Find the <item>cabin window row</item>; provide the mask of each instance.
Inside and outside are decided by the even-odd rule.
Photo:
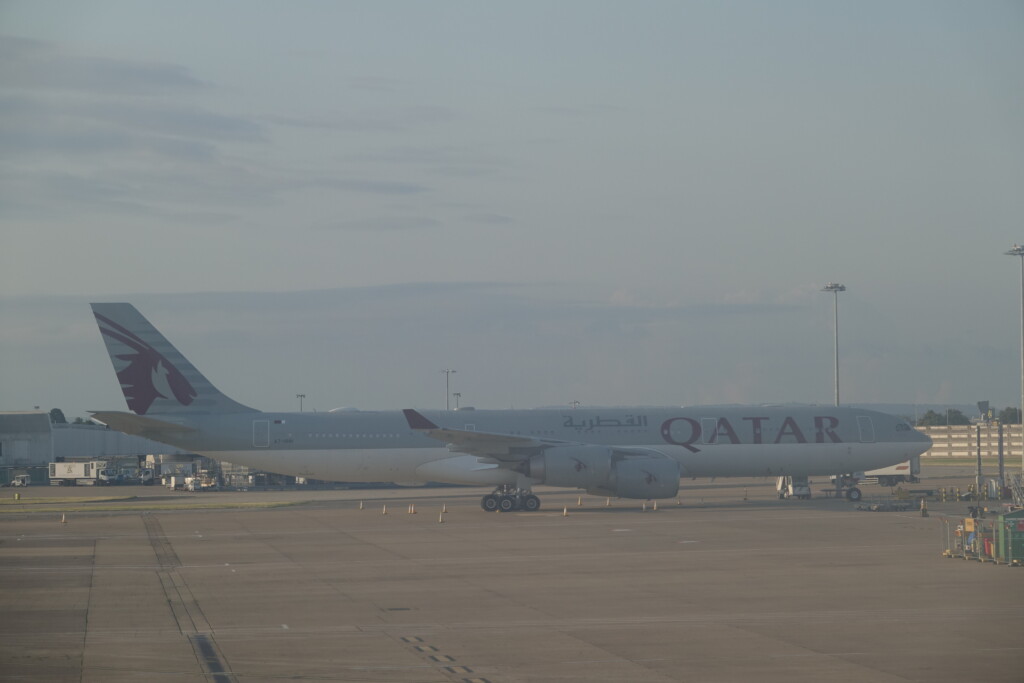
[[[400,434],[375,434],[369,433],[357,434],[335,433],[310,433],[306,435],[310,438],[398,438]]]

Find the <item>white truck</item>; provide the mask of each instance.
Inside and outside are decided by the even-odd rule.
[[[847,482],[852,485],[875,482],[882,486],[894,487],[902,483],[919,483],[920,470],[920,456],[915,456],[909,460],[888,467],[862,472],[855,473],[852,478],[851,482],[844,481],[844,486]],[[832,482],[835,483],[836,477],[832,476]]]
[[[59,486],[90,485],[108,485],[117,481],[117,469],[107,467],[107,463],[103,461],[90,461],[86,462],[54,462],[49,464],[49,484]]]
[[[882,486],[894,487],[902,483],[916,483],[920,481],[918,476],[920,473],[920,461],[919,457],[915,457],[907,461],[889,467],[868,471],[864,473],[864,479],[867,480],[873,478],[877,479],[877,483]]]

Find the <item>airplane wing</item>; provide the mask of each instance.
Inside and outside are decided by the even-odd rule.
[[[506,466],[519,463],[552,448],[569,446],[586,447],[595,446],[588,442],[545,439],[505,434],[463,430],[440,427],[415,410],[404,408],[403,412],[410,427],[425,434],[429,437],[446,443],[451,451],[465,453],[483,458],[488,458]],[[667,459],[666,455],[654,448],[614,446],[607,448],[618,458],[646,458]]]
[[[547,439],[540,439],[515,435],[463,430],[440,427],[412,408],[402,410],[410,428],[422,432],[427,436],[447,444],[450,450],[493,459],[500,462],[511,463],[521,462],[551,447],[574,445],[587,445],[581,442]]]

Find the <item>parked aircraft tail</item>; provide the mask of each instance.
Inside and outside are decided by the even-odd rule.
[[[182,414],[258,412],[231,399],[217,389],[133,306],[127,303],[93,303],[91,306],[129,408],[136,415],[159,414],[167,415]]]

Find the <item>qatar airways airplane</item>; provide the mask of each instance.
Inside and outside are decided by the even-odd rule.
[[[541,504],[531,487],[542,484],[578,488],[595,495],[642,499],[675,498],[682,478],[780,476],[801,477],[862,472],[903,462],[928,450],[932,442],[902,419],[874,411],[846,407],[779,405],[573,409],[418,411],[359,411],[267,413],[242,405],[219,391],[130,303],[94,303],[92,308],[130,412],[94,411],[94,419],[118,431],[138,435],[212,458],[280,474],[343,482],[438,482],[495,487],[480,503],[485,510],[537,510]],[[861,493],[852,487],[845,494],[856,501]]]

